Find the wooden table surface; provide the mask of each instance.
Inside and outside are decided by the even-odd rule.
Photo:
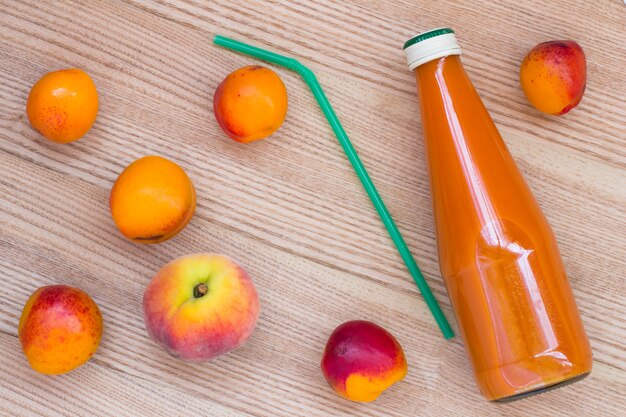
[[[621,0],[459,2],[435,0],[413,1],[177,1],[155,0],[67,2],[30,0],[0,0],[0,409],[0,415],[217,416],[624,416],[626,386],[625,217],[626,197],[625,150],[626,115],[626,7]],[[269,139],[249,145],[235,144],[221,132],[212,113],[212,95],[225,74],[255,61],[213,46],[209,38],[217,32],[299,57],[315,71],[449,319],[454,320],[438,266],[415,82],[401,51],[403,42],[418,31],[448,25],[457,31],[466,68],[553,227],[595,355],[592,376],[572,386],[507,405],[490,404],[478,393],[460,337],[445,342],[308,89],[296,75],[277,68],[289,91],[289,114],[282,128]],[[147,281],[163,264],[181,255],[206,251],[227,254],[244,264],[259,289],[262,311],[257,329],[245,346],[209,364],[190,364],[172,359],[147,337],[140,304]],[[40,376],[30,369],[17,340],[17,324],[24,302],[37,287],[61,282],[85,289],[101,307],[106,325],[99,351],[85,366],[60,377]],[[142,246],[127,241],[117,232],[108,211],[108,195],[114,179],[128,163],[146,154],[159,154],[177,161],[190,175],[198,191],[198,211],[188,227],[177,237],[160,245]],[[355,404],[339,398],[328,388],[318,365],[328,335],[338,324],[351,319],[371,319],[394,333],[404,347],[410,368],[407,377],[371,404]],[[92,75],[100,93],[100,111],[94,127],[82,140],[66,146],[49,143],[30,128],[25,114],[25,100],[32,84],[47,71],[78,66]],[[527,103],[519,87],[517,73],[522,56],[536,43],[565,37],[580,42],[588,59],[588,88],[579,107],[561,118],[542,116]]]

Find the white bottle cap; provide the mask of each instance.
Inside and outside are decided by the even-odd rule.
[[[420,65],[435,59],[450,55],[461,55],[461,50],[456,40],[454,32],[451,28],[439,28],[424,32],[410,39],[405,43],[403,48],[406,56],[409,69],[413,70]]]

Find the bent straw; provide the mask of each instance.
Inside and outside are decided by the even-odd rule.
[[[336,135],[338,140],[378,213],[428,306],[445,338],[449,339],[454,337],[454,333],[409,250],[403,238],[367,172],[317,79],[313,72],[295,59],[243,43],[217,34],[214,39],[214,44],[287,68],[300,74],[309,87]]]

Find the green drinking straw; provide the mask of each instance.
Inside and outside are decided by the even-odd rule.
[[[214,39],[215,44],[283,67],[294,71],[300,74],[309,87],[331,126],[337,138],[371,200],[388,232],[425,300],[445,338],[449,339],[454,337],[454,333],[409,250],[402,236],[360,159],[316,77],[312,71],[295,59],[243,43],[217,34]]]

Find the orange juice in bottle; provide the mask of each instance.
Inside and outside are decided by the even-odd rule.
[[[487,400],[511,400],[581,379],[591,371],[592,353],[562,263],[553,233],[462,65],[460,58],[461,51],[451,28],[442,28],[423,33],[407,41],[404,47],[410,69],[416,71],[436,228],[440,266],[479,388]]]

